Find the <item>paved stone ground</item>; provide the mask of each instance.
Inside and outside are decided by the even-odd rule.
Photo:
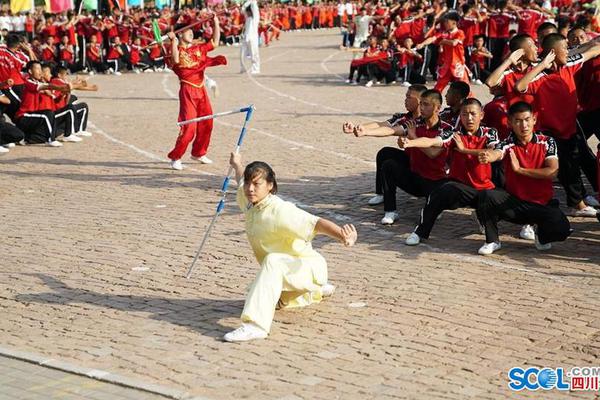
[[[545,255],[537,252],[532,245],[517,238],[519,226],[502,224],[504,249],[487,259],[475,255],[483,239],[465,210],[444,213],[426,246],[407,248],[402,241],[413,228],[422,201],[399,195],[400,222],[388,228],[379,225],[382,209],[364,206],[373,189],[374,155],[381,146],[394,144],[392,139],[358,139],[341,134],[343,120],[382,119],[403,108],[404,87],[348,87],[340,79],[347,71],[349,55],[336,50],[340,36],[330,31],[288,33],[281,41],[261,51],[263,74],[257,77],[240,76],[236,48],[218,49],[230,59],[229,66],[208,71],[220,83],[221,95],[212,105],[219,111],[252,103],[258,108],[243,152],[246,160],[266,159],[278,173],[281,194],[322,216],[357,224],[361,241],[349,251],[322,237],[314,243],[329,261],[330,280],[339,287],[330,301],[302,310],[278,312],[270,339],[241,345],[223,343],[220,336],[237,326],[245,291],[258,269],[244,235],[242,215],[231,204],[221,217],[192,280],[183,277],[217,202],[217,192],[241,123],[241,116],[227,117],[217,122],[210,154],[216,164],[202,167],[185,158],[188,168],[181,172],[171,171],[163,160],[176,138],[177,79],[168,73],[93,78],[102,91],[82,96],[91,105],[95,136],[82,143],[59,148],[21,147],[0,158],[0,211],[2,231],[0,269],[0,345],[182,390],[211,399],[460,398],[495,399],[509,396],[506,372],[514,366],[566,367],[597,364],[600,351],[599,287],[600,226],[596,220],[572,219],[574,235]],[[573,397],[575,393],[544,392],[544,398]],[[482,87],[474,90],[484,98]]]
[[[93,379],[86,378],[11,358],[0,357],[0,400],[24,399],[29,400],[41,400],[52,399],[71,400],[85,399],[96,400],[160,400],[165,398],[136,390],[128,389],[121,386],[113,385]]]

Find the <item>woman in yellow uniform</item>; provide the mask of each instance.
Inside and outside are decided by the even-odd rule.
[[[234,168],[238,184],[237,201],[246,218],[246,230],[249,241],[261,268],[249,291],[241,317],[243,326],[223,336],[226,341],[233,342],[266,338],[270,330],[277,304],[282,308],[300,307],[320,302],[324,296],[331,295],[336,287],[327,283],[327,264],[324,258],[312,248],[311,241],[316,234],[324,234],[338,240],[346,246],[352,246],[357,240],[356,228],[350,224],[340,227],[331,221],[315,216],[276,196],[277,186],[275,174],[269,165],[263,162],[256,161],[243,168],[240,155],[232,152],[230,164]]]

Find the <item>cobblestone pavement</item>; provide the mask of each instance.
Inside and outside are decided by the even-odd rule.
[[[404,87],[349,87],[342,82],[350,56],[337,50],[339,35],[329,31],[289,33],[281,41],[261,50],[263,75],[252,77],[239,74],[237,48],[218,49],[229,58],[230,66],[208,70],[220,84],[221,96],[212,102],[216,112],[252,103],[258,107],[243,152],[245,160],[266,159],[278,173],[281,194],[320,216],[356,223],[361,242],[347,250],[325,238],[314,241],[329,263],[330,281],[339,287],[332,299],[307,309],[278,312],[270,339],[244,344],[223,344],[221,336],[238,325],[245,291],[258,269],[244,234],[242,216],[232,203],[222,215],[191,280],[183,278],[218,200],[217,192],[242,121],[240,114],[217,121],[209,156],[216,162],[204,167],[185,157],[186,170],[179,172],[168,169],[164,160],[176,137],[177,80],[171,73],[94,77],[102,91],[81,96],[91,105],[94,137],[62,148],[18,147],[0,159],[0,212],[2,235],[0,242],[0,345],[214,399],[461,398],[494,399],[508,397],[507,372],[513,366],[566,367],[598,364],[600,331],[599,306],[600,226],[596,220],[570,219],[575,231],[570,239],[544,254],[517,237],[519,226],[501,224],[503,250],[485,259],[475,254],[483,239],[466,209],[444,214],[426,245],[409,249],[402,241],[414,226],[423,201],[399,195],[400,221],[390,228],[379,225],[383,209],[364,205],[374,186],[374,156],[380,147],[394,144],[393,139],[358,139],[341,134],[343,120],[380,120],[403,108]],[[543,398],[594,397],[588,393],[543,392]],[[484,97],[481,86],[473,90]]]
[[[0,400],[12,400],[16,399],[37,400],[57,399],[68,400],[88,399],[95,400],[165,400],[165,397],[153,395],[146,392],[125,388],[117,385],[113,385],[100,381],[71,374],[11,358],[0,357]]]

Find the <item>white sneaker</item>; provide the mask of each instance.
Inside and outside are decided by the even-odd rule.
[[[478,253],[481,255],[490,255],[501,248],[501,244],[498,242],[494,242],[490,243],[486,243],[481,247],[479,248]]]
[[[263,339],[267,337],[268,333],[263,330],[256,325],[252,323],[243,323],[241,327],[224,335],[224,340],[228,342],[235,342],[248,341],[258,339]]]
[[[381,82],[380,81],[376,81],[375,84],[377,85],[381,85]]]
[[[385,214],[381,221],[381,224],[386,225],[392,225],[395,221],[399,219],[399,216],[397,212],[393,211],[391,212],[385,212]]]
[[[531,241],[535,240],[535,233],[533,227],[530,225],[523,225],[523,226],[519,234],[520,237],[525,240],[531,240]]]
[[[406,245],[411,246],[415,246],[419,244],[421,239],[420,238],[415,232],[412,232],[407,238],[405,242]]]
[[[132,71],[136,74],[140,74],[140,70],[136,68],[137,69],[135,69]]]
[[[82,139],[76,135],[69,135],[71,136],[64,137],[62,138],[62,142],[70,142],[75,143],[83,141],[83,139]]]
[[[25,139],[22,140],[17,143],[20,146],[25,146],[27,145],[27,141],[26,143]]]
[[[365,87],[372,87],[373,85],[373,81],[368,81],[365,85]]]
[[[552,244],[551,243],[541,244],[539,241],[537,234],[536,234],[534,238],[535,242],[535,246],[537,250],[542,251],[546,251],[551,249],[552,248]]]
[[[351,81],[353,80],[347,79],[346,78],[345,83],[349,84],[353,82]]]
[[[206,156],[196,157],[192,156],[191,158],[194,160],[198,161],[203,164],[211,164],[214,162],[211,160]]]
[[[597,211],[593,207],[587,206],[580,210],[574,209],[572,209],[570,215],[576,217],[596,217]]]
[[[2,146],[0,146],[0,153],[7,153],[11,151],[7,148]]]
[[[95,72],[94,71],[90,71],[89,70],[88,75],[91,76],[95,75]]]
[[[600,207],[600,203],[597,198],[591,195],[589,195],[584,198],[584,203],[589,206],[594,207]]]
[[[410,87],[411,85],[411,83],[407,81],[406,81],[402,83],[402,86],[406,87]]]
[[[358,82],[354,81],[353,82],[352,80],[351,85],[358,85]]]
[[[480,80],[478,79],[473,82],[477,85],[483,85],[483,82]]]
[[[62,147],[63,145],[63,144],[56,140],[49,142],[46,143],[46,146],[51,147]]]
[[[83,130],[78,132],[77,131],[76,135],[82,137],[91,137],[93,136],[91,132]]]
[[[170,165],[172,169],[179,170],[183,170],[183,166],[181,160],[171,160],[171,161]]]
[[[378,205],[383,203],[384,201],[384,196],[382,195],[376,195],[374,196],[368,200],[368,205]]]
[[[145,70],[144,69],[144,73],[153,73],[154,71],[153,69],[149,68]]]
[[[122,74],[121,72],[117,71],[116,72],[115,70],[114,75],[119,76],[123,75]]]
[[[5,148],[10,149],[16,147],[16,144],[14,143],[8,143],[4,145]]]
[[[331,296],[334,292],[336,288],[335,286],[328,283],[327,283],[321,286],[321,292],[323,297],[327,297]]]

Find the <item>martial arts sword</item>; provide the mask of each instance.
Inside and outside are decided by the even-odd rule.
[[[230,181],[233,170],[233,166],[230,166],[227,174],[223,182],[221,190],[221,198],[218,204],[215,215],[213,217],[206,231],[199,248],[196,253],[192,263],[187,272],[186,278],[189,279],[193,271],[195,264],[198,259],[200,254],[219,215],[222,211],[224,209],[228,186]],[[209,116],[199,117],[205,119],[213,118],[218,115],[226,115],[244,111],[246,114],[235,149],[235,154],[239,153],[242,143],[247,131],[247,125],[251,118],[255,109],[253,105],[249,105],[248,107],[227,112],[215,114]],[[182,121],[186,122],[192,123],[188,121]]]

